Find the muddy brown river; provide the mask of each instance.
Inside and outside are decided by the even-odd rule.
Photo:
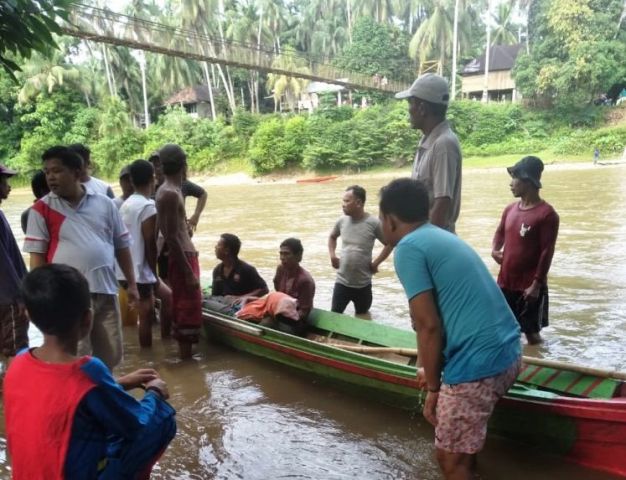
[[[201,344],[192,362],[178,362],[174,342],[156,339],[151,350],[139,350],[134,329],[125,328],[125,360],[118,374],[145,366],[155,367],[169,384],[172,404],[178,411],[178,434],[153,474],[154,479],[373,479],[408,479],[433,480],[441,478],[433,457],[433,432],[423,419],[350,395],[305,374],[211,344]],[[524,354],[597,366],[626,368],[626,227],[622,216],[626,202],[626,166],[571,166],[547,166],[542,194],[560,213],[561,228],[550,278],[551,326],[544,330],[545,344],[525,350]],[[208,282],[216,261],[212,250],[220,233],[229,232],[239,235],[243,242],[241,257],[256,266],[269,285],[278,262],[278,243],[288,236],[299,236],[305,247],[303,264],[317,281],[316,307],[329,308],[334,276],[325,247],[328,233],[341,211],[341,195],[346,186],[357,183],[368,189],[368,210],[375,215],[378,189],[391,179],[409,172],[399,171],[393,175],[346,177],[319,184],[275,183],[207,186],[209,200],[194,240],[200,252],[203,281]],[[503,208],[512,200],[508,185],[509,179],[505,169],[465,169],[463,183],[463,197],[458,234],[478,251],[495,275],[496,267],[489,254],[491,239]],[[601,480],[613,478],[498,438],[490,438],[478,461],[482,480],[550,479]],[[387,260],[374,279],[374,303],[370,314],[374,321],[409,329],[407,304],[393,270],[392,260]],[[28,189],[15,189],[1,207],[22,243],[19,215],[32,201]],[[4,435],[0,439],[0,478],[10,478]],[[33,346],[42,340],[39,333],[30,329]]]

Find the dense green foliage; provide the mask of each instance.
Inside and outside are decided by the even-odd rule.
[[[420,133],[409,128],[406,102],[392,101],[360,110],[346,106],[321,109],[310,115],[280,114],[259,115],[239,110],[230,121],[194,118],[179,108],[170,109],[146,130],[131,126],[124,114],[124,104],[119,102],[106,103],[101,108],[87,107],[80,103],[80,97],[67,91],[56,91],[51,94],[43,94],[33,107],[17,107],[13,113],[16,127],[23,132],[20,152],[9,160],[12,165],[27,173],[39,168],[41,152],[47,147],[59,143],[83,142],[91,147],[99,175],[114,176],[122,167],[137,158],[146,157],[165,143],[178,142],[187,152],[191,169],[195,171],[222,171],[227,164],[248,165],[250,173],[263,174],[288,169],[357,171],[375,167],[397,167],[411,163]],[[619,154],[626,144],[626,125],[610,127],[603,126],[603,114],[610,109],[596,107],[588,113],[584,126],[573,125],[565,118],[546,111],[527,109],[518,104],[484,104],[472,101],[457,101],[450,106],[448,117],[459,137],[465,157],[510,154],[524,155],[548,150],[561,155],[591,155],[596,145],[605,157]]]
[[[529,15],[530,53],[522,55],[518,58],[514,73],[516,81],[523,95],[543,105],[556,105],[561,108],[587,104],[615,84],[626,80],[626,26],[623,22],[623,0],[534,0]]]
[[[14,79],[14,72],[19,71],[20,68],[14,57],[30,58],[32,52],[44,52],[57,47],[51,33],[60,33],[60,29],[56,22],[57,17],[67,18],[70,0],[10,0],[0,2],[0,66]]]
[[[0,59],[12,58],[21,68],[16,86],[9,73],[0,68],[0,162],[8,163],[27,173],[38,168],[41,152],[52,144],[80,142],[90,145],[101,175],[114,175],[125,163],[147,155],[169,141],[178,143],[186,150],[193,171],[225,171],[230,164],[260,174],[286,169],[359,169],[402,165],[411,161],[420,134],[408,128],[406,103],[390,100],[388,94],[363,91],[344,92],[342,99],[358,105],[365,96],[369,108],[338,107],[335,93],[320,94],[320,108],[310,114],[296,114],[309,81],[282,73],[274,75],[171,57],[65,37],[53,37],[60,49],[48,55],[38,52],[53,39],[52,10],[67,5],[67,0],[12,0],[0,4],[0,21],[21,11],[29,22],[0,31],[0,37],[14,31],[14,37],[0,46]],[[492,12],[484,12],[486,3],[419,0],[232,0],[225,3],[199,0],[127,0],[125,14],[185,29],[194,29],[214,39],[246,43],[257,49],[276,52],[275,68],[303,74],[311,71],[312,61],[321,61],[381,79],[410,81],[419,70],[430,69],[449,76],[466,61],[484,51],[488,28],[493,44],[528,40],[529,54],[520,56],[515,72],[518,88],[530,104],[484,104],[466,101],[452,101],[448,115],[458,133],[466,156],[486,156],[550,151],[563,155],[590,153],[596,145],[607,156],[621,151],[626,143],[624,126],[605,127],[604,115],[609,109],[594,107],[589,101],[626,77],[626,24],[622,0],[506,0],[491,3]],[[164,107],[165,100],[183,87],[201,84],[209,88],[214,100],[210,119],[196,119],[179,108]],[[40,11],[48,20],[26,15],[27,8],[39,5],[51,7]],[[454,25],[458,26],[457,48],[453,45]],[[40,39],[23,40],[28,30]],[[460,53],[456,65],[451,65],[454,51]],[[455,2],[460,6],[457,18],[454,14]],[[218,41],[210,48],[224,48]]]

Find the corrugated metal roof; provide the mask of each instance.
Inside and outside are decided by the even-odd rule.
[[[490,47],[489,71],[494,71],[511,70],[515,63],[515,61],[522,46],[520,43],[516,45],[498,45]],[[470,61],[463,69],[462,75],[471,75],[484,73],[485,69],[485,52],[483,55]]]

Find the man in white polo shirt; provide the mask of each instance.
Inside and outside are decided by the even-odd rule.
[[[101,359],[111,370],[122,360],[122,341],[120,311],[117,296],[117,282],[115,272],[115,260],[117,260],[128,282],[128,293],[130,301],[134,303],[139,299],[129,247],[129,235],[115,206],[109,199],[86,188],[80,183],[80,174],[83,162],[79,155],[68,148],[57,146],[49,149],[42,155],[43,167],[51,192],[35,203],[29,216],[24,248],[30,255],[31,270],[46,263],[63,263],[77,268],[88,280],[92,299],[93,319],[91,333],[79,342],[79,355],[92,354]]]
[[[442,77],[435,74],[425,74],[418,78],[409,89],[395,94],[396,99],[408,99],[411,128],[422,130],[423,134],[416,153],[411,178],[421,180],[428,189],[431,204],[429,218],[431,223],[455,234],[455,224],[460,212],[462,155],[458,139],[445,119],[449,100],[448,82]]]
[[[111,199],[115,198],[114,193],[110,185],[99,179],[90,175],[89,172],[91,168],[90,150],[86,145],[76,143],[69,146],[68,148],[78,154],[82,158],[83,162],[80,179],[81,183],[89,190],[106,196]]]

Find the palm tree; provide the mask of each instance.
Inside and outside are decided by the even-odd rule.
[[[394,11],[396,15],[403,23],[407,32],[411,35],[413,35],[415,26],[419,24],[420,20],[422,20],[422,15],[424,11],[425,4],[425,0],[396,0],[394,7]]]
[[[80,73],[76,67],[66,62],[64,58],[64,53],[59,50],[54,50],[50,57],[35,52],[31,57],[22,67],[22,72],[18,75],[24,82],[18,94],[18,102],[23,104],[33,100],[41,93],[45,91],[51,93],[57,88],[62,86],[66,83],[71,83],[79,87]],[[87,103],[89,106],[89,100],[86,96]]]
[[[359,3],[359,12],[363,15],[372,16],[379,23],[389,23],[392,21],[394,14],[394,2],[391,0],[361,0]]]
[[[282,111],[282,99],[284,97],[291,109],[294,110],[298,99],[308,84],[308,81],[291,75],[278,74],[268,73],[267,89],[272,92],[275,105],[275,111],[280,108]],[[305,62],[292,47],[286,47],[281,55],[275,59],[272,65],[275,68],[296,73],[304,73],[309,74],[310,70]]]
[[[99,129],[99,135],[103,137],[106,136],[115,136],[121,134],[131,127],[131,123],[127,111],[127,105],[118,97],[108,97],[103,104],[103,112],[101,116],[101,121]]]
[[[505,2],[499,4],[493,18],[495,23],[495,27],[492,32],[491,45],[513,45],[518,43],[517,26],[513,24],[514,4]]]
[[[437,73],[443,74],[443,66],[453,50],[452,46],[453,34],[453,14],[450,10],[449,0],[432,0],[429,11],[429,16],[420,25],[413,36],[409,44],[409,57],[416,59],[422,64],[427,60],[437,58]]]

